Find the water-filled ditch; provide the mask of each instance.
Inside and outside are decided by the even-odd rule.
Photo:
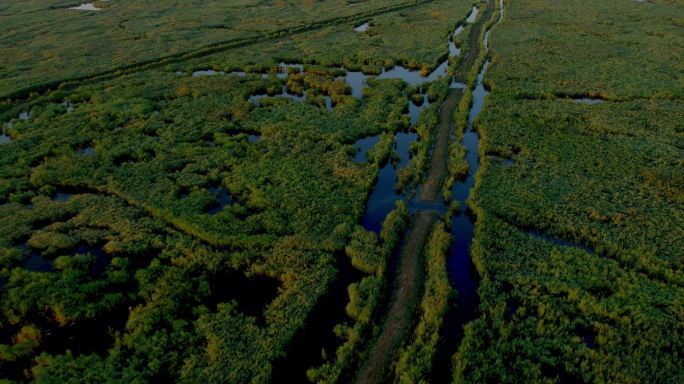
[[[456,304],[448,310],[444,320],[434,373],[437,382],[448,382],[450,377],[451,358],[455,352],[463,335],[463,326],[475,316],[478,301],[477,294],[477,274],[473,267],[470,255],[470,247],[474,234],[474,218],[468,210],[466,201],[475,181],[475,176],[479,167],[479,158],[478,154],[479,136],[477,132],[473,130],[473,122],[482,110],[488,93],[484,86],[483,79],[490,64],[487,60],[478,74],[476,86],[473,92],[472,105],[469,113],[467,127],[461,142],[467,150],[466,159],[469,165],[469,171],[465,179],[454,183],[452,190],[452,199],[460,203],[460,211],[452,218],[451,229],[453,241],[450,254],[447,260],[447,271],[450,282],[457,292]]]
[[[274,364],[274,377],[276,381],[292,374],[300,375],[308,366],[300,362],[314,363],[320,357],[307,358],[321,353],[321,344],[329,354],[335,352],[327,348],[332,327],[344,318],[344,306],[340,304],[347,301],[346,288],[351,281],[349,277],[357,274],[345,264],[341,269],[340,277],[309,319],[316,319],[315,324],[308,325],[293,340],[288,349],[288,357],[299,356],[292,360],[288,358],[288,367],[280,360]],[[408,203],[412,212],[419,210],[434,210],[442,213],[446,212],[446,206],[443,202],[433,203],[422,203],[411,201],[407,195],[396,191],[397,172],[409,164],[411,144],[419,138],[417,132],[396,132],[393,136],[396,159],[381,164],[375,185],[368,199],[366,212],[362,219],[362,225],[369,231],[378,232],[387,215],[394,207],[396,201],[402,200]],[[414,70],[401,66],[383,69],[375,78],[380,79],[401,79],[410,86],[417,87],[446,76],[449,64],[449,57],[460,55],[460,50],[453,41],[454,37],[463,31],[463,27],[459,25],[446,41],[449,56],[426,76],[422,70]],[[336,77],[336,80],[344,80],[349,87],[353,97],[362,98],[364,88],[368,86],[368,79],[374,77],[357,71],[345,71],[345,75]],[[359,163],[368,161],[367,152],[380,141],[380,135],[361,138],[352,146],[355,148],[354,161]],[[410,101],[407,109],[412,127],[417,123],[420,112],[430,104],[426,95],[421,92],[423,100]],[[284,86],[282,92],[276,96],[260,95],[252,95],[249,100],[257,105],[266,97],[285,97],[297,102],[304,102],[307,97],[306,92],[300,95],[291,94]],[[299,73],[305,70],[303,64],[289,64],[281,63],[279,67],[278,78],[285,79],[291,73]],[[248,76],[243,72],[233,72],[227,73],[210,70],[194,71],[193,76]],[[463,89],[466,85],[453,80],[449,87]],[[332,103],[327,98],[326,103],[332,110]],[[340,259],[345,259],[346,255],[338,255]],[[470,17],[477,12],[476,7]],[[260,76],[267,77],[268,73]]]
[[[477,77],[475,87],[472,92],[472,102],[468,117],[466,130],[463,136],[462,143],[467,150],[466,157],[469,167],[467,176],[452,185],[452,200],[458,202],[460,206],[459,212],[452,218],[451,229],[453,241],[450,255],[447,261],[447,273],[451,284],[457,292],[455,305],[450,306],[445,316],[440,336],[440,341],[434,364],[433,375],[434,382],[450,382],[452,378],[452,357],[457,350],[463,337],[463,327],[470,321],[475,318],[478,303],[477,286],[477,273],[474,268],[470,253],[470,248],[474,235],[475,219],[467,207],[467,198],[475,183],[475,176],[479,168],[479,135],[473,128],[473,122],[482,111],[488,92],[484,85],[484,77],[491,63],[487,59],[480,69]],[[483,46],[485,50],[489,49],[490,28],[484,33]],[[500,0],[499,15],[497,23],[503,19],[503,1]]]

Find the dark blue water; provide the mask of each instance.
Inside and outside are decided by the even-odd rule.
[[[357,163],[362,163],[367,161],[367,154],[369,150],[373,148],[380,140],[381,136],[379,135],[375,135],[359,139],[353,146],[355,150],[354,161]]]
[[[289,93],[286,86],[282,86],[281,94],[271,96],[267,94],[257,94],[249,96],[249,101],[258,106],[260,105],[260,100],[269,98],[278,97],[282,97],[290,99],[296,102],[301,102],[305,101],[307,96],[305,92],[301,95]]]
[[[418,138],[418,134],[414,132],[399,132],[395,134],[395,141],[396,151],[399,157],[398,165],[398,169],[401,169],[407,166],[410,160],[410,147],[412,143],[416,142]]]
[[[409,102],[409,111],[410,121],[411,127],[417,123],[419,117],[422,110],[430,105],[427,95],[423,93],[423,102],[421,105],[417,105],[412,101]]]
[[[247,139],[249,143],[258,143],[261,139],[261,135],[259,134],[248,134]]]
[[[222,211],[226,205],[233,204],[233,200],[229,193],[225,188],[221,187],[213,187],[208,190],[216,199],[215,203],[210,206],[205,212],[210,215],[214,215]]]
[[[88,244],[80,244],[70,254],[73,256],[80,254],[81,255],[91,255],[94,259],[93,263],[90,269],[91,274],[97,276],[102,274],[106,269],[109,264],[109,259],[103,249],[101,245],[96,246],[92,246]]]
[[[389,160],[379,171],[377,180],[373,191],[367,202],[367,208],[362,220],[363,227],[367,230],[379,233],[383,222],[387,215],[394,207],[395,201],[402,199],[403,196],[395,192],[396,179],[396,170]]]
[[[452,190],[452,200],[460,203],[460,211],[452,218],[451,229],[453,241],[450,254],[447,263],[447,270],[450,283],[458,293],[455,302],[447,311],[442,329],[441,336],[433,372],[436,382],[451,382],[451,360],[458,347],[463,336],[463,326],[475,317],[478,303],[477,288],[477,273],[474,269],[470,255],[470,248],[474,234],[474,219],[468,210],[466,201],[475,181],[475,176],[479,167],[478,147],[479,143],[479,136],[473,129],[473,122],[483,109],[485,98],[488,93],[484,86],[483,79],[489,65],[488,60],[482,67],[477,77],[476,87],[473,91],[472,105],[468,117],[468,122],[462,143],[467,150],[466,159],[469,165],[469,170],[466,178],[453,184]]]
[[[407,196],[396,191],[397,171],[407,166],[410,160],[410,147],[412,143],[416,141],[418,137],[417,133],[409,132],[399,132],[394,135],[395,145],[395,150],[399,158],[396,163],[389,161],[380,169],[376,183],[372,193],[368,200],[366,212],[362,219],[362,225],[367,230],[379,233],[383,223],[388,213],[394,209],[396,201],[400,200],[407,201]]]
[[[37,272],[51,272],[54,270],[52,261],[44,258],[41,254],[33,250],[29,245],[25,243],[18,246],[18,248],[28,254],[28,256],[23,267],[27,270]]]
[[[467,130],[462,142],[467,150],[466,159],[469,165],[469,173],[464,181],[455,183],[452,189],[452,199],[459,202],[461,207],[460,214],[452,219],[452,227],[453,243],[451,251],[451,255],[447,261],[447,268],[450,281],[458,293],[457,308],[452,329],[458,331],[458,342],[462,336],[462,327],[468,320],[474,316],[477,304],[477,292],[476,275],[473,270],[472,261],[470,255],[470,247],[474,233],[474,218],[468,214],[466,201],[475,181],[475,176],[479,167],[478,149],[479,141],[479,136],[473,129],[472,123],[482,110],[487,92],[483,83],[483,78],[489,65],[488,60],[483,66],[477,78],[477,85],[473,92],[473,103],[469,114]]]

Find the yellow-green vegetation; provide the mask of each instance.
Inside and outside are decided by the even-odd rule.
[[[492,61],[484,81],[492,92],[474,126],[480,136],[480,166],[468,204],[477,221],[470,254],[480,277],[478,310],[453,358],[455,383],[488,382],[684,382],[684,174],[684,9],[680,0],[507,0],[504,20],[497,26],[499,0],[479,1],[479,23],[467,24],[456,40],[462,55],[448,58],[447,40],[474,4],[465,0],[317,0],[157,2],[146,0],[96,1],[99,11],[72,10],[78,1],[30,1],[0,3],[0,286],[0,382],[285,382],[305,379],[326,384],[388,375],[401,383],[430,382],[449,295],[446,257],[451,239],[442,222],[429,234],[438,213],[400,201],[377,234],[361,227],[376,178],[400,190],[420,186],[431,159],[440,106],[448,96],[451,77],[468,84],[455,112],[444,197],[449,201],[451,184],[469,172],[461,140],[471,107],[476,76],[486,60]],[[448,77],[423,85],[369,77],[397,64],[426,74],[448,59]],[[411,129],[418,133],[408,165],[397,171],[386,161],[396,159],[395,134]],[[326,308],[337,308],[321,329],[332,341],[307,338]],[[389,259],[395,253],[403,275],[389,295]],[[408,102],[422,103],[425,92],[430,102],[412,128]],[[411,211],[416,216],[405,240],[407,259],[396,252]],[[346,74],[365,84],[360,97],[344,79],[346,70],[366,73]],[[377,143],[355,162],[356,140]],[[450,214],[460,213],[460,202],[433,206]],[[192,71],[212,69],[214,76],[193,76]],[[481,40],[493,25],[487,52]],[[370,27],[360,33],[353,28],[366,21]],[[281,62],[304,64],[293,66],[282,73]]]
[[[490,39],[493,60],[486,81],[492,92],[476,124],[480,136],[481,165],[469,204],[477,216],[477,228],[471,255],[481,277],[479,316],[466,327],[464,339],[454,360],[456,383],[483,382],[682,382],[684,365],[679,352],[684,348],[683,316],[684,278],[682,274],[684,242],[684,180],[682,176],[684,104],[681,99],[682,61],[684,36],[680,31],[684,13],[677,2],[607,2],[518,0],[507,2],[505,21],[493,29]],[[565,96],[596,97],[612,100],[596,104],[578,104]]]
[[[159,2],[144,0],[113,0],[109,2],[98,2],[98,6],[107,5],[102,11],[83,11],[68,9],[79,3],[65,0],[53,1],[32,0],[20,2],[8,2],[0,6],[0,46],[4,47],[0,59],[0,97],[65,80],[84,77],[146,63],[154,63],[166,58],[188,58],[213,52],[219,49],[269,40],[312,29],[340,24],[350,31],[355,23],[394,10],[399,10],[421,3],[414,0],[363,1],[309,0],[275,1],[255,5],[251,0],[187,2]]]
[[[682,73],[681,60],[684,37],[681,32],[684,21],[681,1],[656,0],[642,1],[607,0],[593,3],[582,1],[518,1],[510,0],[510,16],[505,19],[505,30],[492,34],[493,47],[498,54],[498,71],[493,71],[489,81],[492,87],[521,96],[542,97],[557,95],[599,96],[609,99],[623,100],[637,97],[684,98],[684,77]]]
[[[434,228],[424,252],[425,268],[427,275],[424,285],[424,291],[420,307],[420,320],[416,326],[413,335],[407,344],[402,347],[395,368],[395,382],[408,384],[415,383],[431,383],[432,362],[437,350],[443,319],[447,309],[449,298],[453,293],[446,271],[446,260],[451,240],[451,234],[445,230],[445,224],[440,222]]]
[[[350,96],[348,86],[338,78],[341,65],[375,71],[398,62],[426,71],[446,56],[446,39],[469,4],[442,0],[431,2],[279,2],[248,8],[249,2],[205,3],[203,9],[188,9],[189,5],[131,1],[99,3],[103,11],[67,10],[72,3],[5,5],[0,16],[12,33],[2,35],[9,47],[4,57],[1,96],[30,96],[25,101],[6,99],[1,106],[3,121],[14,118],[0,155],[0,371],[3,378],[19,381],[65,382],[87,377],[95,381],[269,382],[279,361],[298,351],[289,349],[337,277],[346,249],[353,265],[369,275],[349,287],[348,324],[341,319],[336,356],[309,374],[321,381],[334,381],[351,374],[363,345],[358,335],[371,335],[386,282],[386,265],[405,224],[408,209],[402,204],[388,218],[379,238],[357,227],[380,165],[392,155],[394,133],[409,126],[405,108],[416,90],[399,80],[369,80],[361,99]],[[358,138],[381,134],[366,163],[354,163],[352,144]],[[416,183],[429,155],[431,124],[421,124],[421,161],[411,176]],[[306,63],[306,73],[291,70],[286,80],[275,75],[280,60]],[[251,104],[251,95],[278,95],[284,88],[294,94],[308,94],[304,103],[272,96]],[[248,74],[191,77],[191,69],[240,70]],[[432,102],[444,97],[447,82],[443,80],[426,89]],[[350,28],[359,20],[371,20],[371,30],[360,35]],[[325,110],[328,96],[335,109]],[[430,33],[415,33],[420,26]]]
[[[249,95],[282,86],[280,79],[255,76],[192,77],[149,71],[74,90],[52,92],[29,103],[30,119],[15,121],[9,132],[13,141],[3,144],[0,189],[0,256],[2,283],[0,372],[12,380],[66,381],[87,375],[97,381],[270,381],[272,362],[281,355],[336,276],[337,257],[361,217],[379,162],[353,163],[351,144],[357,138],[384,132],[391,134],[407,124],[401,113],[409,99],[400,80],[373,81],[362,100],[337,94],[335,110],[327,111],[318,105],[275,98],[257,108],[247,101]],[[305,80],[292,76],[290,87],[306,83],[310,93],[327,93],[332,80],[314,82],[307,73]],[[386,145],[374,158],[388,157]],[[389,233],[381,236],[385,245],[393,242]],[[69,99],[73,112],[62,103]]]
[[[349,244],[346,248],[346,252],[355,267],[366,274],[360,281],[352,284],[348,287],[349,297],[349,302],[346,307],[346,312],[351,321],[339,324],[334,329],[341,342],[332,358],[319,367],[308,369],[307,376],[312,382],[321,383],[339,383],[343,377],[349,378],[353,374],[353,370],[363,353],[369,339],[373,337],[374,326],[377,322],[379,307],[385,295],[387,283],[387,270],[389,257],[395,249],[406,226],[408,218],[408,211],[406,206],[402,201],[398,201],[396,209],[388,214],[379,237],[374,233],[365,230],[361,227],[357,227],[352,234]]]
[[[379,73],[383,67],[389,69],[398,63],[412,69],[423,69],[428,73],[442,61],[447,58],[448,52],[446,41],[470,7],[472,2],[464,0],[435,0],[413,7],[372,17],[368,31],[361,33],[355,32],[348,22],[282,38],[274,42],[270,41],[228,52],[219,53],[196,61],[190,61],[174,67],[186,71],[205,68],[228,70],[243,68],[248,70],[261,71],[281,61],[291,62],[301,62],[336,67],[342,66],[350,70],[362,70],[369,73]]]

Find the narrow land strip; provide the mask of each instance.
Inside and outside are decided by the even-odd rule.
[[[395,287],[391,297],[389,309],[382,328],[382,332],[371,348],[368,359],[361,368],[355,383],[380,383],[388,381],[391,372],[390,368],[394,357],[402,342],[410,332],[421,296],[424,273],[422,258],[422,252],[427,238],[438,218],[438,213],[433,211],[419,211],[415,216],[406,234],[406,239],[400,255]]]
[[[355,382],[359,384],[372,384],[389,382],[392,374],[391,367],[399,349],[412,330],[422,292],[422,287],[425,272],[423,268],[423,249],[427,239],[439,216],[436,211],[418,210],[409,229],[405,235],[405,242],[399,257],[399,268],[387,313],[379,337],[374,341],[369,350],[369,356],[358,372]],[[459,90],[452,90],[440,109],[440,122],[438,130],[435,134],[435,143],[426,180],[417,199],[423,202],[434,202],[447,173],[447,164],[448,150],[451,139],[453,110],[458,104],[464,93]],[[472,28],[469,37],[469,48],[456,70],[456,77],[464,79],[476,61],[480,50],[479,39],[483,27],[491,17],[495,7],[493,0],[489,0],[485,11],[481,18]]]
[[[452,116],[454,108],[457,106],[464,92],[455,89],[450,92],[440,111],[440,122],[438,130],[434,136],[435,143],[432,155],[430,167],[427,173],[427,177],[421,190],[419,196],[419,200],[425,202],[432,202],[436,201],[438,193],[447,173],[447,163],[449,144],[451,140],[452,126]],[[489,0],[486,10],[478,22],[474,24],[469,34],[467,49],[464,57],[459,64],[455,76],[463,81],[479,55],[480,49],[479,40],[483,26],[489,21],[495,8],[494,0]]]
[[[438,193],[443,182],[447,174],[447,160],[449,153],[449,146],[451,139],[452,125],[452,121],[451,117],[463,94],[461,90],[454,89],[449,93],[448,97],[441,107],[440,114],[440,122],[438,130],[435,134],[434,138],[435,142],[430,165],[427,176],[419,195],[419,200],[425,202],[432,202],[436,201]]]
[[[463,59],[459,64],[455,72],[455,77],[461,81],[465,81],[468,74],[475,63],[480,51],[480,37],[482,29],[491,18],[496,6],[493,0],[489,0],[487,3],[486,9],[478,22],[473,25],[468,37],[467,50]]]

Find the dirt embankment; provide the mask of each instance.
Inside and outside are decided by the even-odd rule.
[[[409,335],[421,296],[424,274],[422,252],[427,238],[438,218],[438,213],[433,211],[420,211],[413,217],[411,225],[406,235],[406,240],[401,251],[395,284],[382,332],[370,349],[368,359],[359,371],[355,382],[361,384],[387,382],[391,372],[391,364],[402,342]]]
[[[453,89],[446,100],[441,107],[440,114],[440,122],[438,130],[435,134],[435,142],[430,165],[427,176],[419,195],[419,200],[425,202],[435,202],[441,190],[441,186],[447,175],[447,161],[449,154],[449,146],[451,139],[451,133],[453,129],[451,117],[454,109],[458,104],[463,94],[462,90]]]
[[[410,334],[423,290],[424,266],[422,253],[426,240],[440,216],[437,211],[421,210],[415,213],[408,231],[405,235],[405,241],[399,257],[399,263],[388,311],[383,324],[381,333],[373,342],[370,348],[368,357],[357,373],[354,383],[363,384],[387,383],[392,378],[392,364],[400,347]],[[438,130],[435,134],[435,144],[427,177],[418,197],[420,202],[434,202],[441,191],[442,184],[447,174],[447,161],[452,130],[452,115],[463,94],[462,90],[452,90],[440,110],[440,122]],[[495,8],[494,0],[489,0],[486,10],[471,30],[468,41],[469,49],[456,70],[456,78],[464,79],[478,57],[480,46],[479,41],[482,29],[491,16]]]

